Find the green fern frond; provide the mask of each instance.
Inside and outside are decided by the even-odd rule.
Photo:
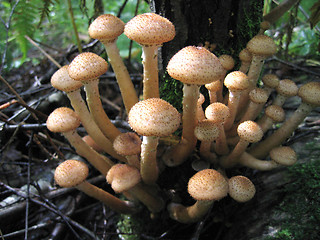
[[[51,9],[49,9],[53,6],[55,6],[53,5],[59,2],[56,0],[43,0],[43,6],[39,9],[40,13],[40,19],[38,24],[38,28],[46,18],[48,19],[49,17],[49,13],[50,15]]]

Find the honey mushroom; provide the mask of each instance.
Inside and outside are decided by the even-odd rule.
[[[241,64],[239,70],[240,71],[246,74],[247,74],[249,68],[251,63],[252,57],[252,56],[248,49],[244,48],[246,49],[241,50],[239,54],[239,58],[241,62]]]
[[[228,194],[229,194],[231,198],[238,202],[242,203],[251,200],[254,196],[256,192],[256,189],[254,185],[251,180],[244,176],[238,175],[239,176],[234,176],[229,179],[228,180],[228,184],[229,190]]]
[[[289,97],[291,97],[296,96],[298,92],[298,88],[297,86],[292,80],[288,79],[282,79],[284,80],[280,80],[278,86],[276,87],[277,95],[273,102],[273,106],[274,105],[282,106]]]
[[[269,105],[265,110],[264,114],[257,122],[261,128],[264,133],[272,127],[272,124],[282,122],[285,120],[285,112],[282,107],[275,105]]]

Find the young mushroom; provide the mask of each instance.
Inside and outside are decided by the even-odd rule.
[[[239,56],[239,60],[240,58],[241,64],[239,70],[240,71],[246,74],[247,74],[249,68],[252,60],[252,56],[248,49],[247,50],[246,48],[241,51],[240,50]]]
[[[265,113],[264,114],[257,122],[260,126],[262,130],[264,133],[271,128],[271,126],[275,123],[283,122],[285,119],[285,112],[282,107],[275,105],[270,105],[265,109]]]
[[[59,165],[56,169],[54,175],[55,182],[61,187],[68,188],[74,187],[83,192],[89,196],[94,198],[100,201],[115,211],[119,213],[128,214],[132,214],[137,212],[137,208],[131,203],[126,201],[121,200],[107,192],[93,185],[86,181],[87,176],[89,171],[87,165],[81,161],[75,160],[66,160]]]
[[[285,102],[287,98],[291,97],[296,96],[298,92],[298,88],[297,86],[292,80],[288,79],[282,79],[284,80],[280,80],[278,86],[276,87],[277,95],[273,102],[273,106],[274,105],[282,106]]]
[[[158,48],[164,43],[172,40],[175,36],[175,29],[173,24],[167,19],[157,14],[153,13],[144,13],[136,16],[129,21],[125,26],[124,30],[124,34],[130,39],[138,43],[142,46],[143,52],[142,56],[144,69],[143,85],[143,99],[154,98],[159,98],[158,66]]]
[[[169,103],[159,98],[150,98],[139,102],[132,107],[128,116],[128,121],[132,129],[143,137],[141,149],[141,164],[140,166],[141,176],[144,182],[148,184],[154,184],[158,177],[158,167],[156,155],[159,137],[168,136],[179,128],[181,119],[179,112]]]
[[[85,157],[102,175],[106,175],[108,171],[113,164],[111,160],[95,151],[83,141],[81,137],[76,131],[80,124],[80,120],[76,113],[72,109],[64,107],[61,107],[54,110],[48,117],[47,122],[46,120],[47,128],[52,132],[59,132],[63,134],[74,148],[79,155]]]
[[[136,91],[132,82],[128,71],[119,53],[119,50],[116,44],[117,39],[123,32],[125,23],[122,20],[115,16],[111,14],[105,14],[98,17],[91,23],[89,27],[88,32],[91,38],[97,39],[104,45],[111,65],[116,77],[122,97],[127,114],[131,108],[134,104],[138,102],[138,97]]]
[[[167,66],[168,74],[173,78],[180,81],[184,84],[183,91],[183,105],[182,128],[181,142],[173,147],[164,158],[165,163],[169,166],[176,166],[184,162],[194,149],[196,144],[196,138],[194,135],[194,131],[197,121],[197,102],[199,95],[199,87],[210,82],[219,80],[224,73],[224,70],[218,58],[208,50],[203,47],[187,46],[175,54],[170,60]]]
[[[104,135],[112,142],[113,142],[116,136],[120,134],[120,131],[114,126],[105,112],[102,105],[100,97],[98,85],[99,81],[98,77],[106,72],[108,68],[108,63],[104,59],[97,55],[89,52],[85,52],[80,54],[76,57],[73,60],[69,65],[68,72],[71,78],[77,81],[81,81],[84,85],[85,90],[87,99],[87,103],[89,107],[92,116],[94,120],[101,130]]]
[[[202,218],[209,210],[214,202],[219,200],[227,196],[228,192],[228,182],[224,176],[216,170],[210,169],[207,169],[200,171],[191,177],[188,183],[188,193],[197,201],[193,205],[186,207],[181,204],[173,203],[168,204],[168,209],[171,218],[178,221],[182,223],[191,223],[196,222]]]
[[[234,176],[232,177],[228,180],[229,192],[228,192],[231,198],[232,198],[236,201],[241,203],[246,202],[252,199],[256,193],[256,189],[254,185],[251,180],[244,176],[238,175],[239,176]]]

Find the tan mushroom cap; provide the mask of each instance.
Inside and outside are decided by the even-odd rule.
[[[224,74],[224,70],[218,58],[212,53],[203,47],[187,46],[176,53],[170,60],[167,66],[167,70],[169,75],[173,78],[187,84],[203,85],[220,79]]]
[[[198,123],[198,124],[195,128],[194,132],[197,139],[201,141],[213,141],[218,138],[219,134],[219,128],[216,123],[213,122],[207,119],[205,119]]]
[[[78,116],[72,109],[66,107],[62,107],[55,109],[48,117],[46,123],[48,129],[52,132],[67,132],[75,129],[80,126],[80,120]]]
[[[189,179],[188,186],[188,193],[196,200],[202,200],[206,201],[219,200],[226,196],[228,193],[228,183],[224,176],[217,171],[212,169],[205,169],[198,172]]]
[[[298,95],[302,100],[304,102],[309,104],[313,106],[320,106],[320,82],[308,82],[300,87],[298,91]]]
[[[259,141],[261,140],[263,136],[263,132],[261,128],[256,122],[252,121],[248,120],[250,121],[245,121],[239,124],[238,129],[237,127],[237,132],[240,138],[250,143],[254,143]]]
[[[235,62],[233,58],[232,57],[232,56],[225,54],[221,55],[218,58],[224,69],[228,71],[234,68]]]
[[[167,136],[177,130],[180,125],[181,117],[179,112],[170,104],[164,100],[157,98],[151,98],[139,102],[134,105],[130,110],[128,117],[128,121],[133,130],[139,134],[145,136]]]
[[[230,113],[229,109],[225,104],[217,102],[210,104],[205,110],[205,114],[206,118],[216,123],[221,123],[225,121],[230,115]]]
[[[256,192],[255,186],[254,185],[251,181],[251,180],[244,176],[233,176],[235,177],[231,177],[228,182],[229,186],[229,195],[235,200],[239,202],[246,202],[252,199],[254,196]]]
[[[279,81],[279,84],[276,88],[277,92],[282,95],[288,97],[296,96],[298,92],[298,88],[294,81],[293,81],[289,79],[284,79]]]
[[[262,82],[263,82],[265,86],[272,88],[274,88],[274,89],[279,85],[279,81],[280,81],[277,75],[273,74],[265,74],[262,78]]]
[[[129,156],[139,154],[141,151],[141,144],[142,142],[139,136],[136,134],[132,132],[125,132],[127,133],[122,133],[118,135],[115,139],[113,143],[113,146],[116,152],[120,155],[125,156]]]
[[[224,80],[224,84],[229,90],[236,91],[241,91],[247,89],[250,85],[248,77],[246,74],[240,71],[234,71],[232,72],[231,72],[226,76]]]
[[[111,186],[114,191],[118,193],[129,190],[141,181],[141,177],[139,172],[136,168],[126,164],[114,164],[108,172],[106,178],[107,182],[112,185]]]
[[[297,159],[297,156],[295,152],[292,148],[285,146],[282,146],[274,148],[270,151],[270,158],[274,161],[282,165],[286,166],[290,166],[296,163]]]
[[[74,91],[77,90],[83,86],[82,82],[78,81],[76,81],[69,76],[68,71],[68,65],[65,65],[54,73],[51,78],[51,85],[55,88],[61,91],[68,92]]]
[[[213,82],[206,84],[205,85],[205,86],[208,90],[217,92],[221,90],[222,88],[222,86],[221,81],[213,81]]]
[[[285,120],[285,112],[281,106],[273,105],[269,105],[265,110],[265,112],[266,116],[267,116],[275,122],[281,122]]]
[[[66,160],[57,167],[55,171],[54,176],[55,181],[59,186],[67,188],[74,187],[85,181],[88,175],[89,171],[87,165],[83,162],[76,160]]]
[[[276,53],[277,51],[277,47],[272,38],[268,36],[264,35],[257,35],[251,39],[247,44],[247,49],[254,55],[259,55],[267,57],[272,55]]]
[[[252,58],[252,54],[250,52],[246,47],[245,49],[241,50],[239,54],[239,59],[243,62],[251,62]]]
[[[107,71],[108,67],[108,63],[102,58],[96,54],[89,52],[84,52],[75,57],[71,63],[69,65],[68,72],[70,77],[77,81],[87,81],[94,80],[96,79]]]
[[[171,41],[175,36],[175,29],[173,24],[167,19],[157,14],[153,13],[146,13],[144,14],[138,15],[131,19],[125,26],[124,30],[124,34],[130,39],[142,45],[160,45],[165,42]]]
[[[115,16],[111,14],[103,14],[105,15],[101,15],[94,20],[90,25],[88,31],[89,34],[91,38],[101,40],[104,42],[107,41],[112,41],[114,40],[123,33],[125,24],[122,20]]]
[[[249,92],[249,97],[251,101],[257,104],[262,104],[267,102],[268,98],[269,97],[267,93],[264,89],[259,88],[255,88]]]

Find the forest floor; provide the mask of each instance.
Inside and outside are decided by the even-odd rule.
[[[286,178],[286,169],[282,168],[269,172],[259,172],[241,168],[232,171],[236,173],[245,173],[256,185],[258,195],[251,201],[241,205],[229,198],[224,199],[215,204],[204,220],[196,224],[181,224],[171,220],[166,212],[151,217],[146,209],[131,217],[117,214],[101,203],[73,189],[62,189],[54,183],[53,174],[55,167],[64,159],[77,158],[75,151],[61,135],[52,133],[46,130],[45,122],[47,117],[55,108],[70,105],[65,95],[51,87],[50,78],[57,69],[49,60],[42,60],[38,65],[26,63],[18,69],[14,69],[8,74],[3,76],[15,91],[11,90],[2,81],[0,92],[0,136],[1,140],[0,163],[0,239],[136,239],[243,239],[263,239],[263,235],[270,235],[277,228],[272,228],[270,224],[274,214],[273,209],[280,204],[285,195],[282,191],[285,185],[295,180]],[[300,163],[308,161],[311,153],[319,157],[320,142],[319,138],[320,126],[320,112],[318,108],[305,119],[286,144],[294,147],[298,154]],[[129,130],[120,95],[113,73],[109,71],[101,77],[100,86],[103,105],[110,118],[123,131]],[[178,168],[166,169],[159,179],[159,185],[163,190],[164,198],[169,201],[175,193],[181,194],[187,205],[193,202],[185,192],[188,179],[193,173],[189,163],[198,157],[196,152],[187,162]],[[319,81],[320,69],[306,63],[285,64],[273,59],[265,66],[265,72],[275,72],[281,79],[290,78],[300,85],[307,81]],[[112,192],[110,187],[95,169],[90,168],[89,181],[107,191]],[[133,80],[137,89],[141,89],[141,66],[134,65],[131,71]],[[285,111],[292,112],[299,104],[298,98],[293,98],[284,105]],[[60,63],[67,63],[72,57],[71,53],[69,56],[60,56]],[[84,135],[84,130],[80,127],[79,133]],[[315,148],[306,148],[306,143]]]

